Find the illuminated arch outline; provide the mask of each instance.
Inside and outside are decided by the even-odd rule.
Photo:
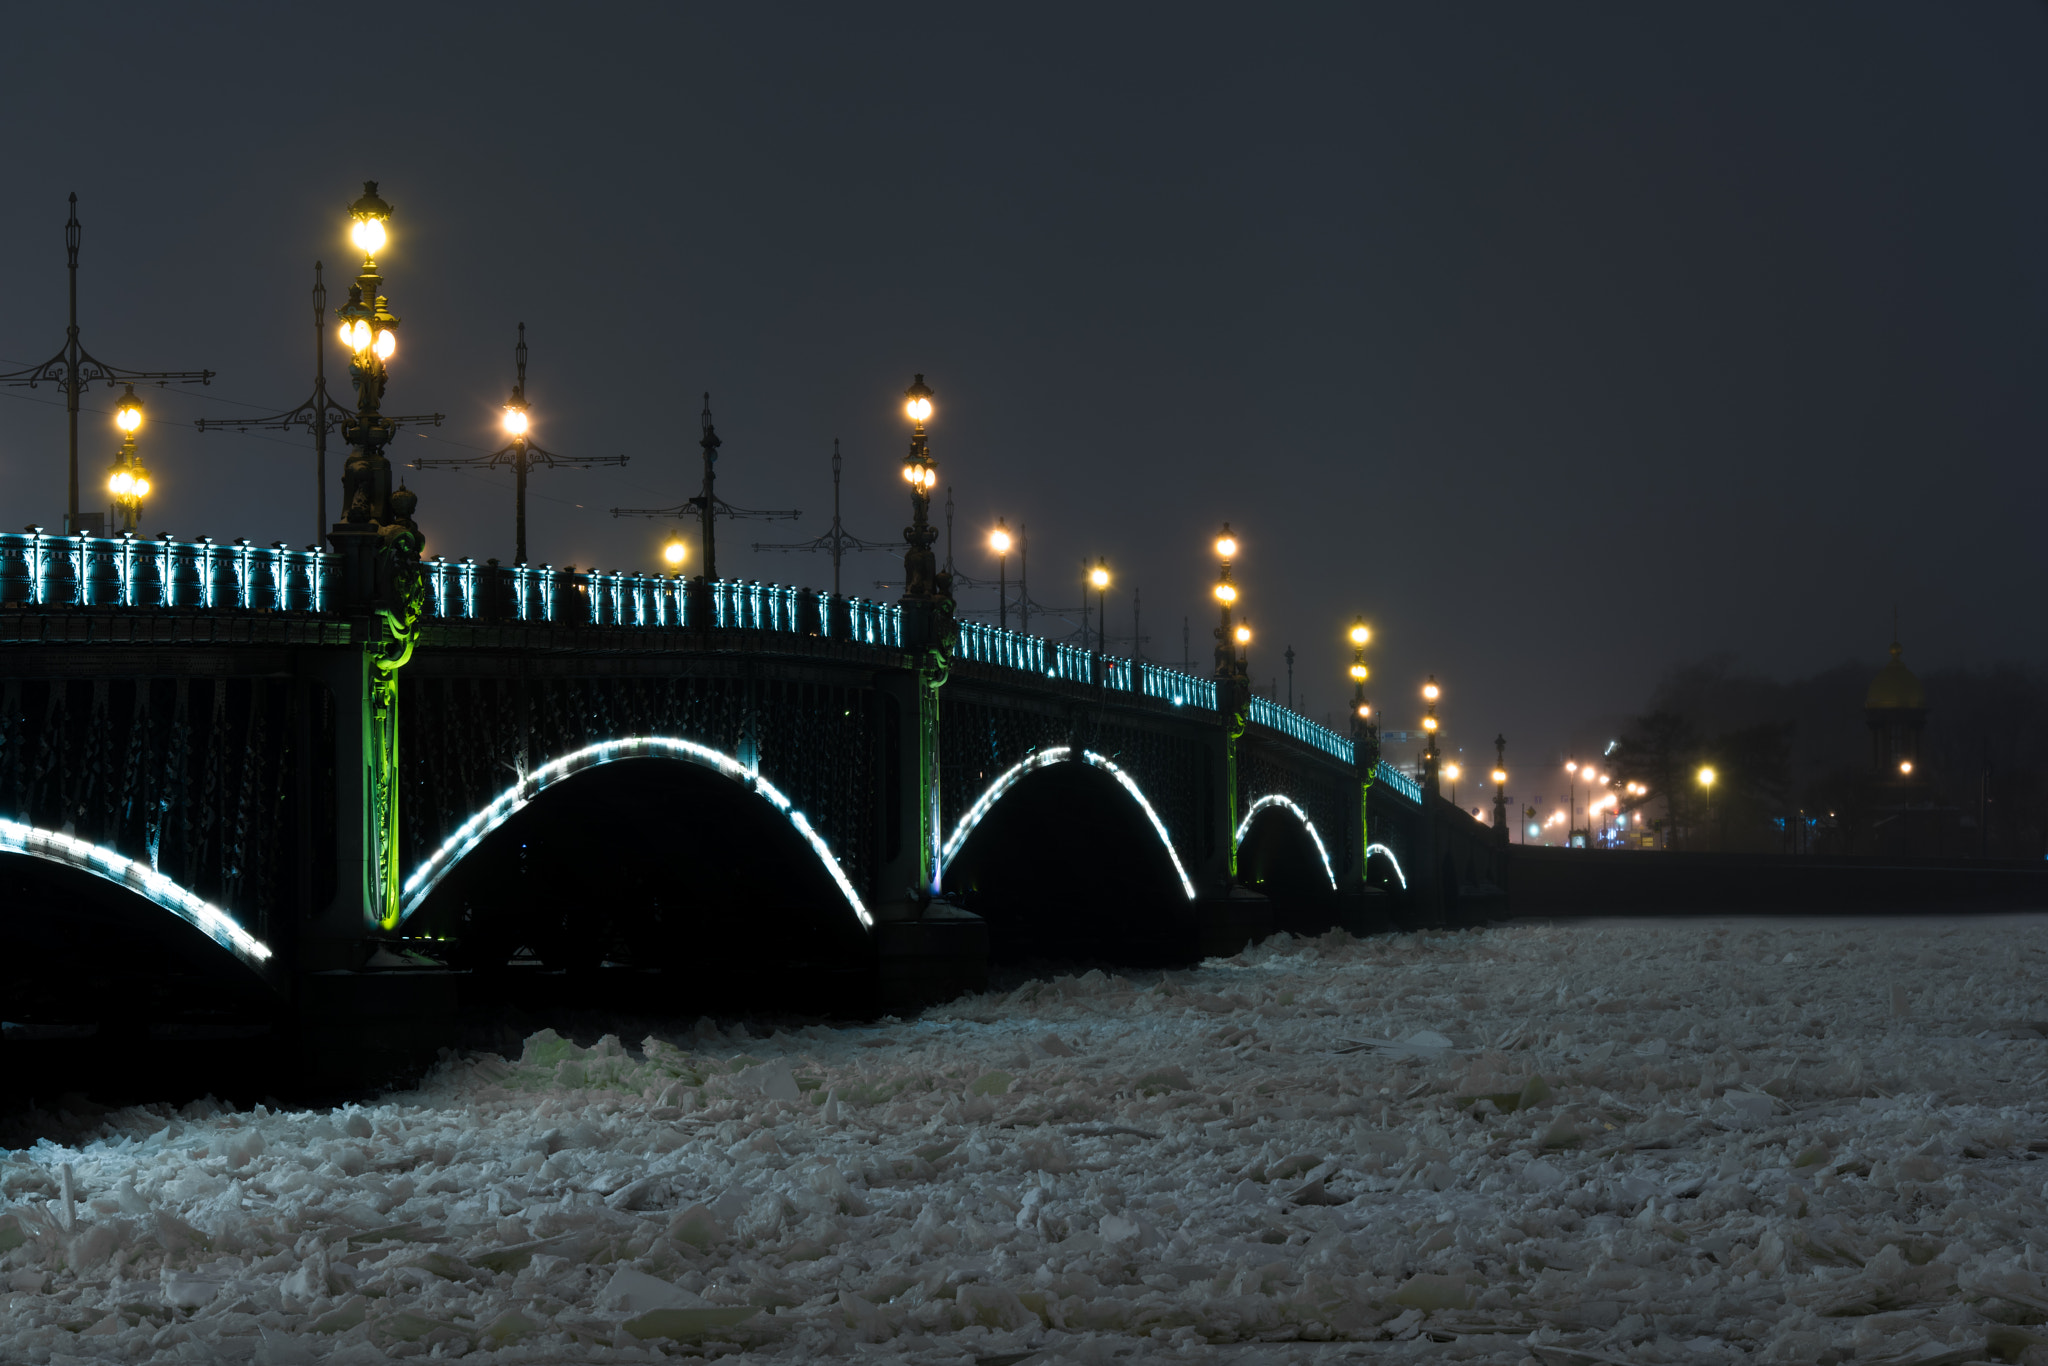
[[[418,909],[448,872],[482,840],[549,787],[578,772],[615,761],[633,758],[673,758],[710,768],[745,785],[768,801],[805,839],[833,879],[864,929],[872,930],[875,922],[825,840],[779,789],[731,756],[695,742],[664,737],[634,736],[597,743],[551,761],[523,777],[467,821],[411,873],[401,888],[401,923]]]
[[[24,854],[82,871],[129,889],[191,925],[274,985],[271,948],[247,932],[230,914],[152,869],[107,847],[58,832],[0,818],[0,852]]]
[[[1298,819],[1313,841],[1332,890],[1338,887],[1327,850],[1318,832],[1305,811],[1296,803],[1284,795],[1272,794],[1260,798],[1251,805],[1233,837],[1233,847],[1241,847],[1255,816],[1262,810],[1274,806],[1284,807]]]
[[[1074,750],[1069,746],[1055,746],[1034,752],[996,778],[962,816],[941,849],[939,873],[940,879],[967,838],[1004,794],[1030,772],[1071,760]],[[1099,754],[1084,750],[1080,755],[1084,762],[1109,774],[1137,803],[1149,820],[1170,858],[1188,900],[1195,900],[1197,894],[1162,820],[1137,785],[1121,767]]]
[[[1406,890],[1407,886],[1405,875],[1397,858],[1392,850],[1388,846],[1378,843],[1369,843],[1366,850],[1366,857],[1368,861],[1374,852],[1382,853],[1393,866],[1402,889]]]

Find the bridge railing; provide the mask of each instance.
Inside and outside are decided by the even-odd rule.
[[[1375,766],[1375,782],[1387,785],[1411,800],[1420,803],[1422,796],[1421,786],[1413,778],[1381,759]]]
[[[1117,656],[1107,656],[1037,637],[970,622],[960,624],[956,654],[959,659],[1015,669],[1043,677],[1100,686],[1112,691],[1134,692],[1147,697],[1214,710],[1216,706],[1216,683],[1153,664]]]
[[[333,557],[326,552],[291,550],[282,543],[260,547],[244,539],[222,545],[204,537],[194,542],[176,542],[168,534],[147,540],[127,533],[117,537],[63,536],[33,530],[0,535],[0,603],[27,606],[254,610],[319,612],[326,609]]]
[[[1348,762],[1354,758],[1351,739],[1255,693],[1250,698],[1249,719],[1253,722],[1281,732]]]

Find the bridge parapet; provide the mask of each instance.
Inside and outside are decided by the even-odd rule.
[[[323,612],[329,609],[336,557],[329,552],[288,549],[282,542],[260,547],[244,539],[222,545],[206,538],[180,543],[167,534],[148,540],[128,534],[113,538],[54,535],[34,530],[0,535],[0,605],[19,607]]]

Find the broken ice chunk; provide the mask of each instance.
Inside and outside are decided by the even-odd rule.
[[[771,1060],[744,1069],[732,1077],[733,1090],[743,1094],[757,1094],[771,1100],[796,1101],[800,1095],[800,1090],[788,1064],[781,1060]]]
[[[709,1307],[709,1302],[678,1285],[629,1267],[619,1267],[598,1295],[597,1304],[601,1308],[633,1314],[643,1314],[656,1309],[692,1309]]]
[[[219,1294],[226,1277],[191,1271],[181,1271],[165,1268],[161,1273],[161,1291],[165,1303],[173,1308],[195,1309],[212,1301]]]

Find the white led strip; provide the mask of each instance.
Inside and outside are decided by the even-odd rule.
[[[442,846],[415,869],[402,886],[401,922],[414,913],[451,869],[492,832],[546,788],[579,771],[626,758],[677,758],[713,769],[738,782],[748,785],[777,809],[806,840],[842,892],[862,926],[871,930],[875,922],[829,847],[806,818],[775,786],[727,754],[694,742],[664,737],[628,737],[592,745],[543,765],[504,792],[455,831]]]
[[[269,979],[272,950],[241,927],[230,914],[146,866],[101,845],[56,832],[0,818],[0,852],[21,853],[77,869],[130,889],[190,924]]]
[[[1382,843],[1369,843],[1366,852],[1368,861],[1373,852],[1378,852],[1384,855],[1393,866],[1403,889],[1407,887],[1405,875],[1393,851]]]
[[[1073,753],[1070,746],[1057,746],[1035,752],[997,777],[963,815],[941,850],[939,875],[942,879],[945,870],[970,834],[1003,795],[1029,772],[1070,760]],[[1187,898],[1194,901],[1197,895],[1162,820],[1132,779],[1112,761],[1090,751],[1083,751],[1081,758],[1087,763],[1109,774],[1134,798],[1148,818],[1170,858]]]
[[[1242,845],[1254,817],[1266,807],[1280,806],[1292,813],[1302,824],[1314,843],[1332,890],[1336,889],[1337,884],[1327,850],[1316,828],[1303,809],[1285,795],[1272,794],[1260,798],[1251,805],[1233,837],[1234,848]]]

